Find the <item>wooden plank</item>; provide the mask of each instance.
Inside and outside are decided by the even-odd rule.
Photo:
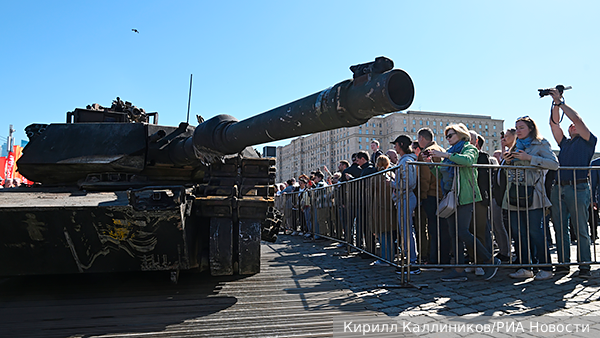
[[[314,265],[300,252],[295,252],[284,244],[262,245],[261,273],[251,276],[210,277],[205,275],[183,274],[178,285],[170,284],[166,273],[107,274],[94,276],[53,276],[13,278],[0,282],[0,330],[2,336],[19,337],[211,337],[317,337],[332,336],[333,317],[345,314],[360,315],[376,315],[366,303]]]

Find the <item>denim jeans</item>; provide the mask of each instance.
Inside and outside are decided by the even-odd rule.
[[[551,262],[548,244],[551,242],[546,236],[545,225],[542,221],[543,219],[543,208],[538,209],[510,211],[510,221],[512,234],[515,241],[518,245],[517,258],[522,264],[528,264],[537,263],[544,264]],[[552,267],[545,267],[542,270],[552,271]]]
[[[312,232],[312,220],[311,209],[312,208],[308,207],[303,210],[306,223],[307,229],[306,229],[309,233]]]
[[[446,239],[449,237],[448,224],[445,218],[439,218],[439,227],[438,223],[437,211],[438,203],[436,196],[429,196],[422,202],[427,216],[427,229],[429,236],[430,243],[429,262],[433,264],[446,264],[450,263],[451,244]],[[438,248],[438,238],[439,240],[439,251]],[[439,256],[439,262],[438,259],[438,254]]]
[[[591,262],[590,238],[588,228],[589,207],[591,202],[590,193],[590,187],[588,183],[580,183],[575,186],[571,185],[566,185],[562,186],[554,185],[551,192],[552,212],[552,216],[556,237],[556,244],[559,262],[563,263],[567,263],[571,262],[570,255],[570,238],[568,220],[569,213],[572,219],[572,225],[575,226],[578,234],[577,243],[579,256],[577,262]],[[587,266],[588,271],[590,266]]]
[[[395,231],[388,232],[382,232],[380,235],[380,239],[381,257],[386,260],[393,262],[395,241],[397,235]]]
[[[410,192],[407,199],[404,193],[398,201],[398,214],[399,230],[402,231],[401,240],[403,237],[404,241],[401,246],[405,255],[409,256],[411,263],[415,263],[417,260],[416,244],[415,229],[412,221],[413,219],[412,215],[417,205],[417,199],[413,192]],[[409,248],[409,253],[406,252],[406,248]],[[408,198],[408,211],[406,204]]]
[[[503,212],[500,206],[497,204],[494,198],[491,204],[492,212],[492,226],[495,239],[497,243],[499,249],[499,253],[505,256],[509,256],[511,249],[507,231],[505,226],[503,222]]]
[[[447,218],[450,234],[454,248],[453,252],[455,255],[457,264],[465,264],[464,247],[466,245],[469,252],[474,252],[476,263],[491,263],[492,256],[490,251],[489,253],[482,243],[468,230],[471,222],[473,210],[473,203],[458,206],[455,214]]]

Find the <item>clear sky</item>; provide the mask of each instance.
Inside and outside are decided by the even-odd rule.
[[[505,120],[505,126],[513,126],[516,118],[527,114],[537,121],[543,135],[558,149],[548,126],[550,98],[540,99],[536,90],[561,84],[574,86],[572,90],[565,92],[566,102],[579,112],[594,134],[600,134],[600,116],[598,109],[600,66],[600,1],[399,1],[151,1],[79,1],[4,1],[0,9],[0,140],[7,136],[9,123],[14,125],[17,140],[26,139],[24,128],[31,123],[65,122],[65,112],[94,103],[109,106],[117,96],[149,111],[158,111],[160,124],[175,125],[186,119],[189,77],[194,74],[191,116],[201,115],[206,119],[218,114],[228,114],[243,119],[319,91],[350,77],[349,65],[371,61],[378,56],[386,56],[411,75],[415,85],[415,98],[410,110],[490,115]],[[273,145],[284,145],[290,141],[280,141]]]

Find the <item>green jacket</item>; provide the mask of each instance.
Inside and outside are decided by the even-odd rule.
[[[481,193],[477,184],[477,179],[478,175],[476,169],[471,166],[477,162],[479,152],[476,147],[470,144],[465,144],[460,154],[456,153],[451,155],[449,159],[453,162],[459,165],[457,186],[458,190],[458,204],[461,205],[482,201]],[[445,170],[446,167],[437,167],[438,175],[442,175],[440,169]]]

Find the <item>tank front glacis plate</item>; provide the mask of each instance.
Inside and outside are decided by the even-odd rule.
[[[125,192],[99,193],[90,193],[77,196],[70,193],[52,193],[52,202],[46,202],[34,208],[28,205],[37,193],[11,193],[12,205],[0,207],[0,217],[3,221],[0,230],[0,275],[8,276],[16,275],[82,273],[95,272],[173,270],[189,268],[184,237],[182,208],[139,211],[130,206]]]

